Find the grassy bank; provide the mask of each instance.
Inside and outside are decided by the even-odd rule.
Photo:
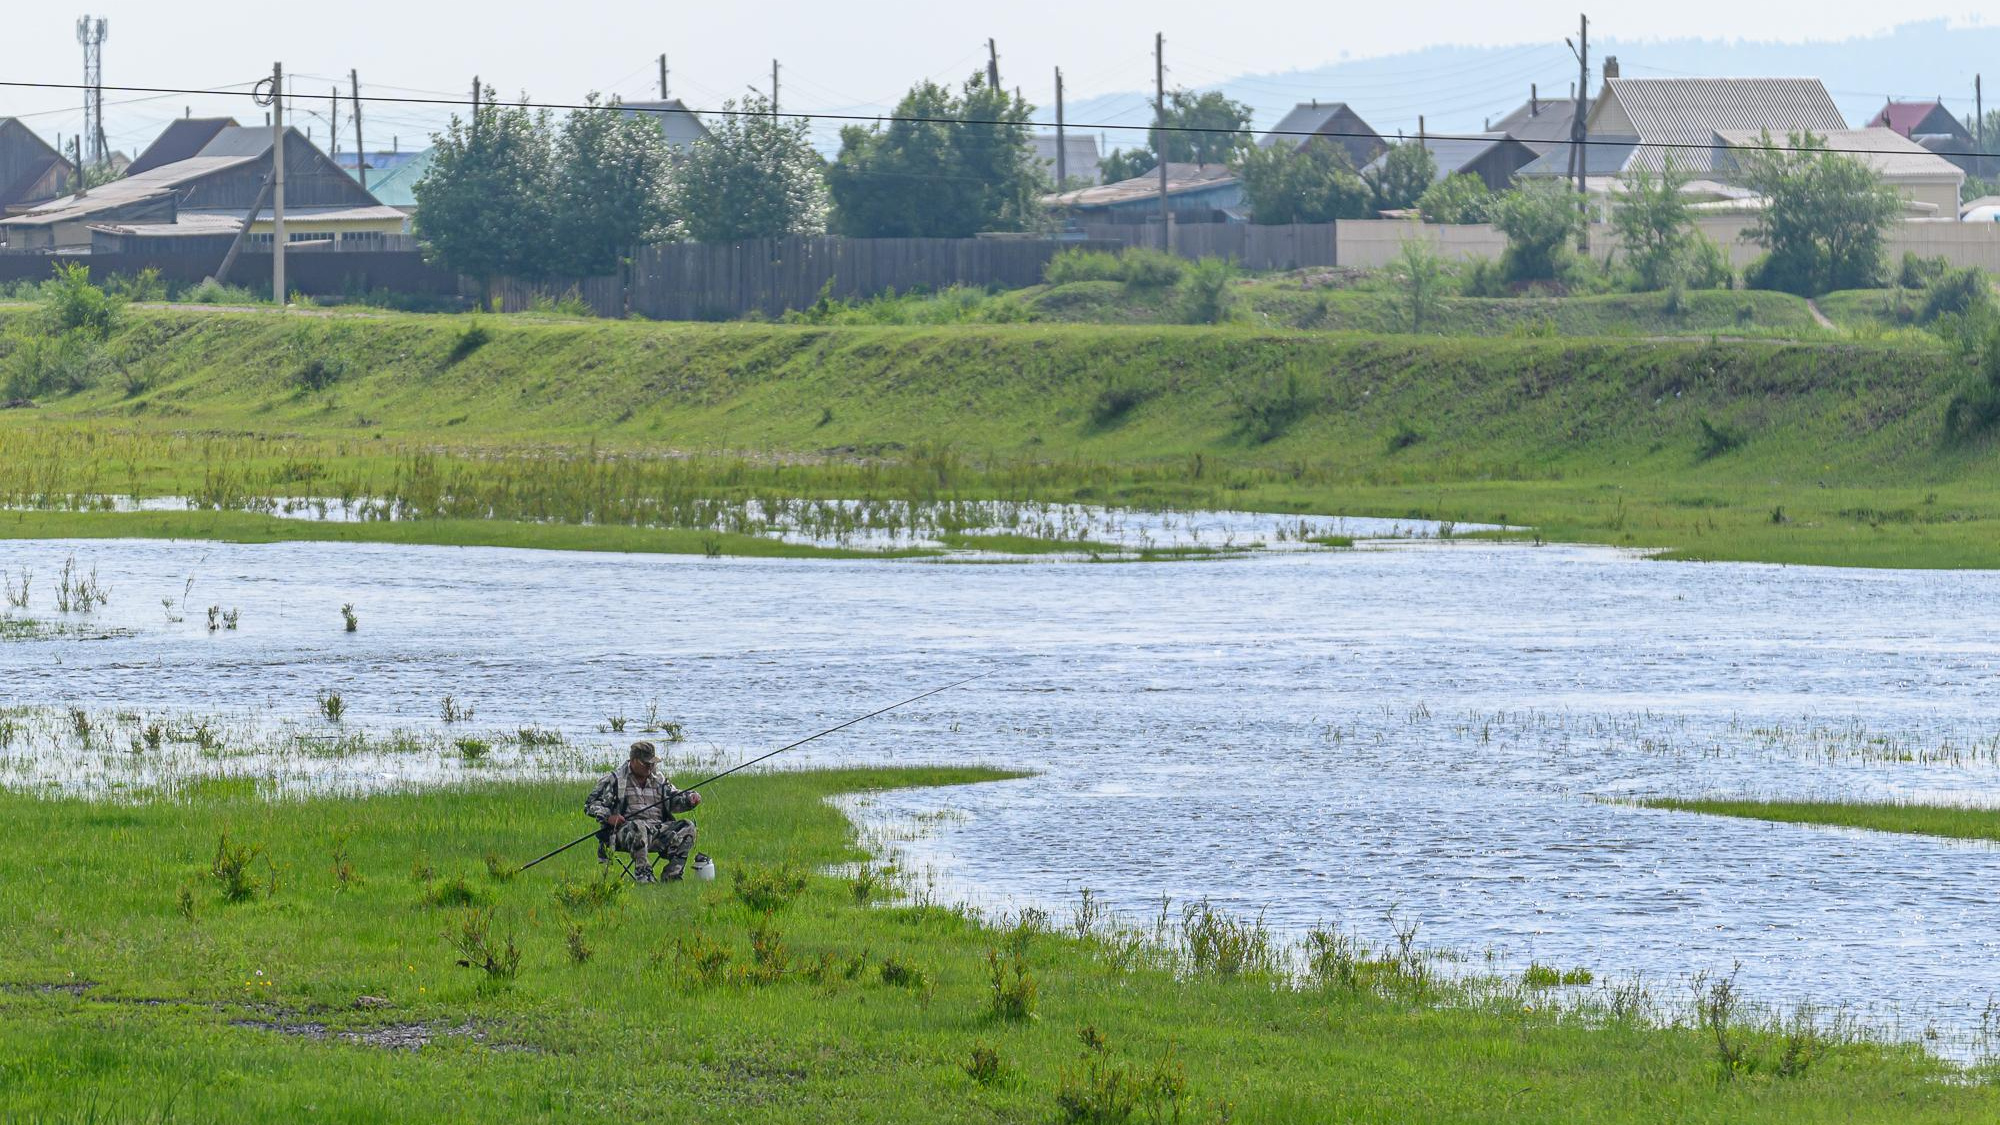
[[[1521,524],[1551,538],[1668,549],[1679,557],[1884,566],[2000,566],[2000,503],[1986,486],[1992,443],[1946,440],[1943,409],[1967,377],[1944,347],[1904,338],[1874,343],[1526,338],[1441,339],[1225,328],[1061,326],[833,327],[568,322],[387,314],[341,317],[141,309],[105,344],[105,363],[77,389],[0,415],[0,496],[13,502],[99,492],[198,496],[231,507],[258,496],[369,496],[411,501],[424,515],[510,521],[483,541],[557,537],[510,529],[523,522],[707,526],[706,498],[859,497],[931,502],[980,498],[1239,508]],[[341,534],[372,538],[419,534],[366,525]],[[95,515],[63,522],[87,535]],[[0,312],[0,329],[30,314]]]
[[[1650,1026],[1627,1004],[1551,1004],[1556,992],[1522,985],[1467,993],[1397,953],[1328,945],[1312,979],[1287,986],[1262,969],[1253,926],[1197,912],[1164,949],[1062,918],[997,927],[934,905],[885,905],[872,878],[818,874],[825,864],[864,859],[827,795],[873,788],[975,782],[1000,776],[975,769],[756,775],[714,789],[701,812],[702,846],[720,858],[721,882],[601,892],[587,848],[518,876],[508,864],[578,832],[579,785],[523,784],[362,798],[267,801],[244,783],[198,783],[174,800],[118,806],[0,794],[0,921],[12,938],[0,951],[0,1076],[14,1117],[39,1121],[329,1120],[514,1121],[671,1116],[690,1120],[1021,1121],[1968,1121],[2000,1110],[1991,1085],[1945,1081],[1946,1069],[1914,1050],[1782,1037],[1738,1028],[1725,1034],[1742,1056],[1725,1074],[1712,1028]]]
[[[1707,799],[1661,799],[1642,802],[1647,807],[1786,823],[1865,829],[1875,831],[2000,842],[2000,810],[1890,802],[1815,802]]]

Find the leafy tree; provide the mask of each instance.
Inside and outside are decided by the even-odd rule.
[[[1417,199],[1416,206],[1425,222],[1447,224],[1485,223],[1494,197],[1481,178],[1470,173],[1454,173],[1435,182]]]
[[[1132,149],[1113,149],[1101,159],[1100,167],[1104,183],[1115,183],[1141,176],[1154,169],[1158,165],[1147,148],[1141,147]]]
[[[1389,267],[1395,283],[1396,303],[1407,315],[1412,333],[1422,332],[1426,324],[1433,319],[1447,282],[1445,265],[1433,242],[1423,234],[1422,226],[1413,226],[1401,246],[1397,258]]]
[[[1342,218],[1360,218],[1369,215],[1370,190],[1353,168],[1344,149],[1337,144],[1316,141],[1295,149],[1288,145],[1244,147],[1238,154],[1235,165],[1256,224],[1323,223]]]
[[[585,101],[590,108],[571,111],[553,142],[549,253],[544,264],[548,272],[585,276],[612,274],[635,244],[663,239],[672,221],[668,189],[672,154],[657,124],[644,115],[631,116],[598,106],[598,94],[592,93]]]
[[[1695,242],[1694,218],[1681,191],[1689,179],[1668,155],[1658,176],[1642,166],[1632,172],[1616,196],[1611,222],[1644,290],[1662,290],[1684,279]]]
[[[1493,203],[1491,221],[1507,236],[1509,244],[1501,260],[1501,273],[1510,281],[1555,279],[1570,255],[1570,242],[1580,233],[1585,219],[1575,196],[1562,181],[1537,178],[1498,196]]]
[[[1163,143],[1169,163],[1228,164],[1253,143],[1248,127],[1253,113],[1249,106],[1214,91],[1198,94],[1185,88],[1167,92],[1164,119],[1148,127],[1146,144],[1130,150],[1114,150],[1102,163],[1106,183],[1134,178],[1157,168]]]
[[[1366,176],[1376,210],[1401,210],[1413,207],[1434,182],[1436,165],[1433,157],[1422,143],[1406,143],[1390,147],[1380,164],[1373,166]]]
[[[850,126],[842,130],[841,151],[826,176],[834,208],[833,226],[841,233],[861,237],[966,237],[982,231],[1025,229],[1038,218],[1038,196],[1047,185],[1042,167],[1029,148],[1027,123],[1033,107],[1018,97],[987,86],[983,75],[975,74],[957,94],[928,80],[911,89],[899,103],[887,128]]]
[[[1749,270],[1749,284],[1810,297],[1836,289],[1873,287],[1881,281],[1884,233],[1888,224],[1902,212],[1900,197],[1859,160],[1828,150],[1825,139],[1809,132],[1791,135],[1788,148],[1778,147],[1766,133],[1758,146],[1738,157],[1744,183],[1769,201],[1747,231],[1750,238],[1764,246],[1768,254]]]
[[[1182,88],[1168,92],[1163,124],[1168,128],[1164,135],[1157,127],[1149,132],[1149,146],[1156,155],[1164,146],[1168,162],[1227,164],[1238,150],[1253,143],[1248,127],[1252,114],[1250,107],[1214,91],[1198,94]]]
[[[434,151],[430,169],[413,189],[417,204],[414,227],[430,258],[455,271],[480,280],[483,285],[503,275],[544,276],[547,272],[551,231],[551,169],[554,160],[550,116],[531,112],[525,105],[500,105],[489,86],[468,121],[455,114],[444,132],[433,137]]]
[[[724,102],[724,110],[738,110],[712,125],[709,135],[697,141],[676,174],[674,195],[686,236],[700,242],[721,242],[824,232],[828,208],[824,161],[811,144],[807,120],[774,117],[768,99],[753,94],[738,102]]]

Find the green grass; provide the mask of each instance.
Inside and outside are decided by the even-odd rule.
[[[500,518],[421,530],[377,522],[331,532],[215,521],[217,533],[700,550],[700,538],[625,536],[615,524],[654,522],[661,505],[692,512],[713,498],[850,497],[927,503],[989,498],[1437,519],[1530,526],[1546,538],[1661,549],[1678,558],[1904,567],[2000,566],[2000,499],[1988,488],[1993,441],[1948,442],[1941,416],[1967,377],[1947,348],[1918,336],[1871,341],[1564,338],[1438,339],[1257,329],[1015,324],[918,327],[658,324],[494,318],[488,343],[454,359],[464,318],[403,314],[309,317],[171,310],[135,310],[108,346],[120,374],[30,410],[0,411],[0,500],[95,492],[205,496],[230,507],[254,496],[395,496]],[[337,354],[343,377],[321,392],[297,385],[299,355]],[[148,522],[90,515],[61,521],[68,534],[116,534]],[[1106,421],[1099,401],[1110,387],[1132,404]],[[28,312],[0,310],[0,329]]]
[[[1711,799],[1658,799],[1641,802],[1646,807],[1786,823],[1809,824],[1951,838],[2000,841],[2000,810],[1895,802],[1816,802]]]
[[[195,539],[242,543],[265,543],[294,541],[390,543],[408,545],[472,546],[641,553],[713,554],[719,557],[774,558],[898,558],[935,556],[939,551],[922,548],[869,549],[815,546],[744,534],[644,527],[532,523],[497,520],[445,519],[400,521],[339,522],[293,519],[242,511],[147,512],[116,513],[43,511],[0,512],[0,539],[138,538],[149,539]]]
[[[1058,1093],[1097,1066],[1185,1083],[1184,1121],[1913,1122],[1992,1120],[2000,1102],[1991,1084],[1961,1081],[1913,1048],[1834,1045],[1801,1076],[1778,1077],[1776,1040],[1750,1033],[1751,1069],[1724,1082],[1705,1032],[1559,1014],[1539,989],[1517,989],[1463,1006],[1447,984],[1416,994],[1378,960],[1359,965],[1359,986],[1284,987],[1262,973],[1166,967],[1115,938],[998,930],[939,906],[866,905],[850,880],[811,872],[862,856],[827,796],[871,788],[992,781],[995,771],[927,769],[754,775],[712,788],[698,818],[722,880],[594,895],[589,845],[523,874],[510,868],[579,831],[578,785],[528,783],[376,797],[267,800],[242,780],[193,784],[176,800],[117,805],[0,794],[0,1084],[11,1118],[30,1121],[393,1120],[408,1122],[675,1119],[780,1123],[829,1116],[860,1122],[1059,1121]],[[733,872],[758,870],[762,897],[781,902],[790,871],[809,873],[800,897],[760,918],[734,893]],[[429,1047],[396,1052],[342,1038],[417,1023],[433,1029]],[[231,903],[213,869],[223,834],[245,862]],[[453,942],[485,910],[490,951],[469,956]],[[976,1047],[998,1060],[984,1084],[969,1074]],[[279,1034],[271,1025],[322,1028],[324,1039]],[[503,976],[455,963],[492,955]],[[995,999],[993,950],[1011,1009]],[[503,980],[510,940],[520,958]]]

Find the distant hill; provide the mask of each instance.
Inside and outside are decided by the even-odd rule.
[[[1921,98],[1940,96],[1960,116],[1972,113],[1973,77],[1982,70],[2000,82],[2000,26],[1954,26],[1943,19],[1906,23],[1882,34],[1834,41],[1773,42],[1709,39],[1622,40],[1610,32],[1592,42],[1592,85],[1601,80],[1601,59],[1615,54],[1625,76],[1807,76],[1821,78],[1852,125],[1863,125],[1888,97]],[[1391,56],[1344,60],[1309,69],[1240,76],[1198,87],[1221,90],[1256,109],[1255,126],[1269,127],[1293,104],[1306,100],[1347,101],[1379,131],[1415,131],[1420,113],[1430,131],[1474,131],[1526,101],[1533,82],[1547,98],[1569,97],[1577,66],[1561,39],[1566,29],[1551,26],[1547,43],[1492,47],[1439,46]],[[1069,101],[1065,116],[1073,122],[1144,125],[1150,118],[1150,91],[1137,90]],[[1137,143],[1139,132],[1108,132],[1111,147]],[[2000,89],[1987,99],[1988,108],[2000,107]]]

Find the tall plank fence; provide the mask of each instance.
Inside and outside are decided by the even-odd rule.
[[[921,288],[934,291],[955,285],[1021,287],[1040,283],[1047,261],[1066,248],[1117,250],[1121,243],[1035,239],[995,239],[790,237],[723,244],[670,243],[643,247],[634,257],[629,297],[632,312],[657,320],[729,319],[756,311],[771,316],[811,306],[824,294],[834,299],[853,300]]]
[[[1339,264],[1337,232],[1334,224],[1301,224],[1187,223],[1172,226],[1170,251],[1187,259],[1216,258],[1228,259],[1247,270],[1285,270]],[[1083,224],[1082,231],[1092,239],[1115,240],[1127,245],[1167,249],[1161,223],[1143,224]]]

